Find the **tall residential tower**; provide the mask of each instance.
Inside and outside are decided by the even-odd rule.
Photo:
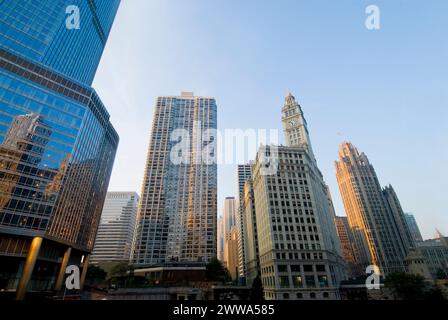
[[[153,266],[168,263],[185,262],[205,264],[217,255],[217,250],[217,166],[214,160],[216,140],[212,131],[217,129],[217,107],[214,98],[198,97],[187,91],[180,96],[166,96],[157,98],[156,103],[138,213],[138,223],[136,243],[133,259],[138,266]]]

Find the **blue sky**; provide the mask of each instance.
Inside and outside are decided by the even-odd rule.
[[[111,119],[121,138],[109,190],[128,190],[140,192],[155,98],[162,95],[178,95],[182,91],[193,91],[196,95],[213,96],[218,102],[218,128],[281,128],[281,110],[286,92],[291,89],[302,107],[308,122],[311,138],[318,163],[330,188],[338,216],[345,214],[336,181],[334,165],[340,143],[347,139],[366,153],[377,172],[381,185],[393,184],[405,212],[414,212],[424,237],[432,237],[436,228],[448,235],[448,209],[446,204],[448,176],[448,48],[447,1],[386,1],[370,0],[314,1],[282,0],[275,1],[235,0],[218,1],[200,0],[132,0],[122,2],[95,80],[94,85],[111,115]],[[223,165],[218,168],[219,215],[225,196],[237,195],[235,166]],[[365,8],[371,4],[378,5],[381,15],[381,30],[368,30],[365,26]]]

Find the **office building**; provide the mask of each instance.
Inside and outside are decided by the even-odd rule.
[[[224,237],[223,262],[229,271],[234,281],[238,278],[238,271],[239,267],[238,260],[238,229],[236,224],[237,214],[237,203],[235,197],[226,197],[224,202],[223,219],[223,233]]]
[[[94,247],[91,258],[91,264],[100,264],[112,262],[129,262],[131,257],[132,248],[134,240],[137,210],[139,197],[136,192],[108,192],[106,198],[103,209]]]
[[[0,289],[15,290],[17,299],[23,299],[27,290],[38,291],[61,289],[65,275],[65,269],[68,264],[81,266],[81,286],[85,278],[90,253],[93,247],[118,143],[118,136],[109,120],[109,114],[94,89],[90,87],[120,1],[75,1],[83,17],[82,28],[73,30],[66,27],[66,7],[70,4],[63,0],[3,1],[0,8],[0,227]]]
[[[251,179],[251,163],[247,164],[239,165],[237,167],[238,197],[237,199],[238,203],[238,209],[236,222],[238,230],[238,247],[239,275],[240,283],[244,284],[246,281],[246,251],[245,244],[244,240],[246,236],[246,227],[244,223],[244,210],[243,206],[244,190],[245,182],[249,179]]]
[[[224,256],[224,230],[223,221],[224,221],[222,216],[219,216],[217,222],[217,258],[221,261],[223,262]]]
[[[420,231],[416,220],[414,215],[410,213],[404,213],[405,221],[408,227],[412,237],[415,243],[424,241]]]
[[[437,237],[433,239],[429,239],[422,242],[417,242],[417,249],[420,254],[424,257],[426,264],[433,279],[442,279],[448,277],[448,237],[445,237],[438,232]]]
[[[194,96],[192,92],[185,92],[178,96],[165,96],[156,98],[156,102],[138,213],[138,222],[136,243],[134,251],[133,261],[138,267],[154,266],[177,262],[205,264],[217,255],[217,167],[213,152],[216,140],[211,134],[203,141],[209,130],[217,130],[217,108],[215,100],[211,98]],[[204,148],[212,146],[212,153]]]
[[[356,260],[353,235],[346,216],[335,216],[335,223],[337,232],[340,242],[342,253],[344,259],[347,264],[348,272],[350,277],[357,277],[365,274],[365,270],[360,269],[359,265]]]
[[[289,94],[286,98],[282,113],[282,118],[287,146],[264,146],[258,151],[252,172],[252,179],[254,194],[261,278],[263,283],[265,298],[281,300],[294,299],[339,299],[339,283],[346,275],[334,221],[334,211],[329,200],[328,189],[318,168],[311,146],[306,122],[301,107],[296,101],[293,95]],[[263,170],[268,166],[276,165],[276,170]]]
[[[245,228],[246,230],[244,240],[244,248],[246,248],[245,262],[246,278],[246,284],[250,286],[252,285],[254,280],[260,273],[260,267],[258,243],[258,239],[254,195],[251,178],[245,181],[243,197],[243,215]]]
[[[402,211],[397,197],[390,187],[382,190],[375,171],[365,154],[360,152],[350,143],[343,143],[339,150],[340,160],[335,162],[338,183],[349,223],[354,239],[356,259],[360,265],[361,270],[370,265],[379,266],[381,274],[386,275],[393,272],[406,271],[404,260],[412,248],[409,242],[409,231],[404,231],[407,227],[404,222],[404,217],[400,217]]]

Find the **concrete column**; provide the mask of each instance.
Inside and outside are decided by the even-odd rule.
[[[83,288],[86,276],[89,263],[90,254],[88,254],[84,256],[84,258],[81,275],[80,284],[80,290],[83,290]]]
[[[70,258],[72,248],[70,247],[68,247],[65,252],[61,263],[59,272],[57,278],[55,286],[55,290],[57,291],[61,290],[65,274],[65,271]]]
[[[20,279],[17,289],[16,294],[16,300],[23,300],[25,297],[29,281],[31,278],[34,268],[41,246],[43,239],[42,237],[34,237],[31,244],[26,260],[23,272]]]

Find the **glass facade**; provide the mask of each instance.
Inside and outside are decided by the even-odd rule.
[[[92,249],[99,217],[106,192],[118,141],[118,137],[108,120],[109,116],[94,90],[59,77],[54,83],[54,74],[42,67],[29,62],[4,51],[0,51],[0,225],[0,229],[20,229],[27,233],[41,233],[79,246],[88,250]],[[59,87],[54,90],[48,89],[54,84]]]
[[[50,68],[78,81],[91,85],[118,8],[121,0],[1,0],[0,5],[0,47],[10,51],[15,54],[45,65]],[[72,22],[73,11],[66,9],[75,6],[79,9],[79,29],[73,29],[67,28],[66,21]]]
[[[21,1],[3,0],[0,4],[0,289],[17,289],[16,299],[23,299],[27,290],[60,290],[67,263],[86,268],[94,244],[119,139],[109,120],[109,115],[94,89],[90,87],[120,1],[116,0],[25,0]],[[80,29],[66,29],[66,7],[74,4],[80,9]]]

